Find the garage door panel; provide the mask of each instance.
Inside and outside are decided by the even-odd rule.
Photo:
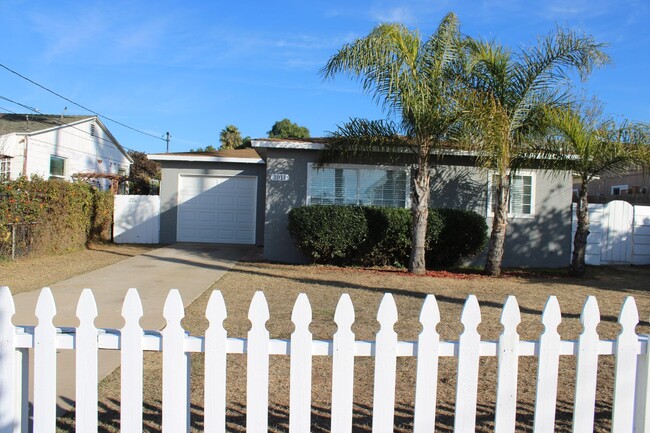
[[[256,204],[256,178],[247,177],[188,176],[180,176],[178,220],[178,241],[191,242],[226,243],[255,244]]]

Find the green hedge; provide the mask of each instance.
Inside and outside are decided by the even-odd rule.
[[[411,214],[410,209],[327,205],[294,208],[289,215],[289,230],[299,249],[315,262],[341,265],[388,266],[407,267],[411,248]],[[483,217],[474,212],[439,209],[429,209],[426,244],[427,264],[432,267],[455,265],[462,257],[473,255],[481,251],[486,241],[487,228]]]
[[[75,250],[81,248],[90,240],[109,240],[113,209],[113,197],[109,192],[101,191],[83,182],[66,182],[58,180],[46,180],[35,177],[31,179],[23,178],[12,181],[0,183],[0,242],[10,242],[11,224],[28,224],[30,254],[49,254]]]

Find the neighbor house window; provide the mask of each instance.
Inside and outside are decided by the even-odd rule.
[[[611,187],[611,194],[614,195],[622,195],[627,193],[628,191],[628,185],[617,185]]]
[[[50,158],[50,178],[61,178],[65,177],[65,159],[57,156],[52,155]]]
[[[407,207],[409,181],[406,169],[400,168],[369,167],[348,165],[344,166],[331,166],[320,168],[310,165],[309,171],[308,204],[315,205],[333,204],[350,205],[371,205],[387,207]]]
[[[520,173],[512,177],[510,191],[510,195],[508,207],[508,212],[510,217],[523,216],[532,216],[534,213],[534,177],[532,173]],[[489,204],[488,215],[492,216],[496,210],[497,202],[497,196],[496,192],[499,176],[493,173],[489,179],[488,191],[489,193]]]
[[[11,157],[4,156],[0,156],[0,181],[5,181],[10,180],[11,168],[10,164],[11,162]]]

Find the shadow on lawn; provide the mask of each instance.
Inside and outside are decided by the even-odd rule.
[[[424,299],[428,293],[423,292],[385,287],[377,287],[364,285],[342,280],[334,280],[299,277],[293,277],[285,275],[280,276],[273,273],[254,270],[249,267],[244,268],[238,267],[229,271],[230,273],[253,274],[262,276],[287,279],[306,284],[313,285],[329,286],[344,289],[352,289],[366,291],[383,294],[390,293],[396,296],[404,296]],[[438,303],[446,303],[460,305],[464,305],[466,298],[435,294]],[[504,304],[480,298],[479,303],[482,308],[486,307],[501,310]],[[520,312],[526,314],[531,314],[537,316],[541,316],[543,310],[524,307],[520,306]],[[601,315],[600,322],[607,322],[618,323],[618,317],[610,315]],[[580,319],[580,313],[570,313],[563,311],[562,318]],[[650,322],[640,320],[639,325],[650,325]]]
[[[99,403],[99,431],[108,433],[118,432],[120,428],[119,400],[110,399]],[[284,405],[270,404],[268,414],[269,432],[285,432],[289,430],[289,408]],[[160,400],[153,403],[143,403],[143,431],[152,432],[161,431],[162,413]],[[226,431],[246,432],[246,406],[232,402],[227,408],[226,423]],[[394,415],[394,432],[405,433],[413,431],[413,423],[414,411],[412,406],[396,403]],[[353,409],[353,433],[372,432],[372,407],[355,403]],[[436,432],[452,432],[454,427],[454,408],[453,404],[443,402],[437,406],[436,423]],[[556,406],[555,432],[571,432],[573,403],[559,401]],[[331,424],[330,408],[312,405],[311,418],[311,432],[329,432]],[[532,432],[534,421],[534,405],[521,403],[517,406],[516,427],[517,432]],[[476,432],[490,432],[494,430],[494,406],[478,404],[476,414]],[[608,432],[611,426],[612,405],[597,402],[596,406],[594,432]],[[204,411],[202,406],[194,404],[190,405],[190,431],[204,431]],[[71,412],[57,421],[57,432],[75,432],[74,412]]]

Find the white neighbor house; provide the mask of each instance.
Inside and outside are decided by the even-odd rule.
[[[132,161],[122,146],[96,116],[73,116],[18,114],[0,114],[0,180],[15,179],[22,175],[29,177],[36,175],[46,179],[72,180],[74,175],[83,174],[102,189],[109,189],[111,182],[105,175],[127,175]]]

